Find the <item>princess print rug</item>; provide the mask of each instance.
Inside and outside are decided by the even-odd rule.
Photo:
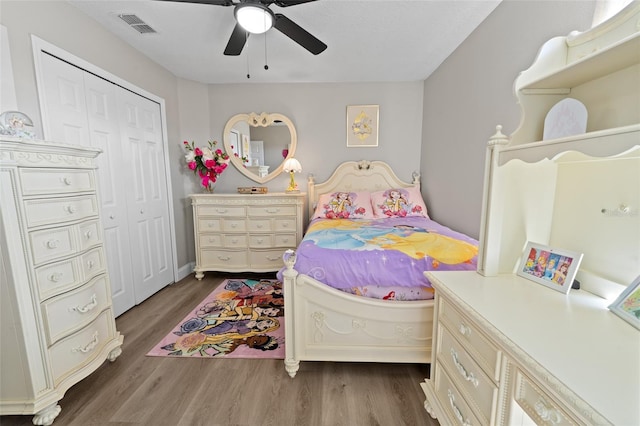
[[[226,358],[267,358],[284,359],[284,301],[282,293],[282,283],[276,280],[228,279],[224,281],[208,296],[194,308],[192,312],[149,352],[147,356]]]

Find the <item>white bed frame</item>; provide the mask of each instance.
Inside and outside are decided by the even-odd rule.
[[[289,256],[285,255],[284,294],[286,311],[285,320],[285,340],[286,344],[285,369],[291,377],[295,377],[301,361],[399,362],[414,363],[430,363],[434,304],[433,300],[417,301],[388,301],[356,296],[333,288],[295,270],[295,254],[289,251]],[[311,175],[308,182],[309,214],[311,219],[320,195],[340,191],[378,191],[391,188],[419,186],[419,174],[414,173],[412,184],[399,179],[388,164],[380,161],[349,161],[341,164],[326,182],[316,185]]]

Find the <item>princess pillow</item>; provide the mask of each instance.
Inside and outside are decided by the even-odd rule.
[[[406,188],[395,188],[371,193],[373,211],[375,218],[394,217],[421,216],[428,218],[426,205],[417,187],[410,187]]]
[[[324,194],[320,196],[313,218],[338,219],[373,219],[371,198],[369,192],[337,192],[330,194]]]

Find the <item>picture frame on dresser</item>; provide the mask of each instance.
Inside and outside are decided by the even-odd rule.
[[[640,330],[640,276],[638,276],[618,297],[609,307],[612,312],[639,330]]]
[[[556,248],[528,241],[518,266],[517,275],[557,291],[567,294],[571,288],[576,274],[584,254]]]

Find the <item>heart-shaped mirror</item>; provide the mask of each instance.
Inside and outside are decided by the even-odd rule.
[[[282,171],[284,161],[288,158],[294,156],[297,143],[297,136],[295,128],[291,120],[287,117],[278,113],[263,113],[259,114],[253,113],[235,115],[229,119],[225,126],[223,133],[224,148],[230,156],[232,164],[246,177],[258,183],[264,183],[278,176]]]

